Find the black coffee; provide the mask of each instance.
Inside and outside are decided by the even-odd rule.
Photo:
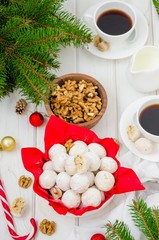
[[[130,17],[124,12],[119,10],[114,9],[112,10],[106,11],[99,16],[97,20],[97,26],[98,26],[100,30],[107,34],[112,35],[120,35],[125,33],[131,29],[132,25],[132,21]]]
[[[143,129],[152,134],[155,135],[159,136],[159,104],[153,104],[155,105],[151,105],[147,107],[140,113],[139,120],[140,123],[143,128]]]

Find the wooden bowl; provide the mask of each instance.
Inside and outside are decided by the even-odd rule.
[[[68,74],[61,76],[54,80],[54,81],[55,84],[59,84],[60,86],[64,84],[64,81],[69,80],[74,80],[78,82],[82,80],[85,80],[86,82],[90,82],[95,86],[97,86],[98,96],[101,98],[102,102],[102,107],[97,116],[93,119],[89,121],[81,123],[76,124],[76,125],[84,127],[90,129],[96,125],[103,115],[104,114],[107,107],[107,95],[105,90],[103,86],[94,78],[90,76],[84,74],[78,73],[70,73],[72,74]],[[45,104],[45,107],[47,112],[49,116],[54,115],[53,111],[51,110],[50,103],[49,104]]]

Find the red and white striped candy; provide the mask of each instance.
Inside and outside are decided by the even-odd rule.
[[[3,208],[7,223],[7,225],[9,232],[11,236],[14,240],[29,240],[33,239],[33,238],[35,235],[37,230],[37,226],[34,218],[31,218],[30,220],[32,227],[31,232],[28,234],[24,236],[20,236],[16,233],[14,225],[13,218],[10,211],[10,207],[9,207],[5,192],[1,181],[0,179],[0,198]]]

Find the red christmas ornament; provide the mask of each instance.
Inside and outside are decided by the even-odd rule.
[[[99,233],[97,233],[93,235],[90,240],[106,240],[105,236]]]
[[[29,121],[32,126],[37,127],[42,125],[44,121],[44,118],[42,114],[36,111],[37,112],[32,113],[29,118]]]

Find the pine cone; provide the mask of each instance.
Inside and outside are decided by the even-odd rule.
[[[24,112],[26,109],[27,103],[25,99],[22,99],[18,100],[15,107],[15,111],[16,113],[21,115],[23,112],[24,114]]]

